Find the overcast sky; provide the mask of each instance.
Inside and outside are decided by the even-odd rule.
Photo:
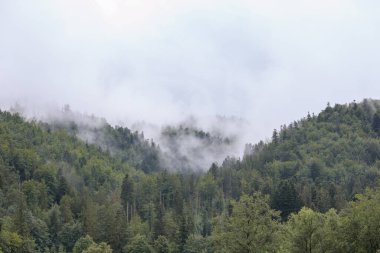
[[[370,0],[230,0],[25,0],[0,0],[0,105],[4,109],[17,102],[37,111],[47,107],[69,104],[73,110],[103,116],[112,122],[119,121],[131,122],[144,120],[158,124],[176,122],[190,115],[207,118],[216,115],[241,117],[251,122],[252,141],[268,137],[273,129],[306,115],[308,111],[318,113],[328,103],[344,103],[369,97],[380,98],[380,1]]]

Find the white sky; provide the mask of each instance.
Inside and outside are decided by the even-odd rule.
[[[230,0],[69,0],[0,0],[0,105],[4,109],[17,102],[35,111],[43,110],[47,107],[69,104],[74,110],[106,117],[112,122],[121,121],[130,123],[143,120],[157,124],[177,122],[190,115],[206,118],[216,115],[241,117],[251,122],[249,142],[269,137],[274,128],[305,116],[308,111],[318,113],[328,103],[344,103],[369,97],[380,98],[380,1],[370,0]]]

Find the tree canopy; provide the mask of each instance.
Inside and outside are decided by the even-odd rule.
[[[0,253],[26,252],[74,253],[85,252],[163,252],[174,253],[187,252],[316,252],[363,252],[376,253],[380,248],[380,199],[379,180],[380,176],[379,101],[365,100],[360,103],[330,106],[317,115],[312,114],[274,131],[271,141],[247,144],[243,158],[228,157],[221,163],[209,164],[204,172],[174,171],[162,166],[159,160],[161,152],[158,146],[151,141],[145,140],[141,133],[135,133],[127,128],[113,127],[107,124],[93,126],[72,122],[47,123],[25,119],[17,113],[0,111]],[[210,135],[206,132],[189,128],[167,128],[166,133],[171,141],[178,135],[194,135],[205,141],[225,143],[229,141]],[[94,142],[87,142],[78,136],[87,130],[96,137]]]

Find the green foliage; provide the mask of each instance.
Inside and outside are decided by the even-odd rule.
[[[68,107],[55,118],[50,118],[50,125],[46,124],[45,127],[48,131],[65,131],[71,136],[76,137],[86,142],[89,142],[95,145],[100,149],[107,151],[112,151],[113,155],[124,162],[142,170],[147,173],[161,170],[160,164],[158,161],[161,152],[154,142],[151,140],[145,140],[143,133],[134,132],[125,127],[117,126],[113,127],[107,123],[104,119],[100,119],[93,116],[90,116],[73,113]],[[66,161],[71,161],[76,156],[70,153],[65,153],[64,157]],[[81,165],[86,164],[88,161],[86,157],[82,157],[79,161]]]
[[[71,222],[73,223],[67,223],[63,225],[58,235],[59,241],[67,252],[72,252],[75,244],[82,234],[82,227],[80,223],[76,222]]]
[[[373,117],[372,126],[373,130],[379,135],[380,135],[380,113],[378,112],[376,112]]]
[[[5,253],[18,252],[21,248],[23,241],[21,237],[16,233],[2,230],[0,233],[0,243],[1,247]]]
[[[26,200],[24,194],[20,193],[18,193],[16,198],[17,198],[16,202],[17,206],[16,207],[16,211],[14,215],[13,222],[14,230],[20,235],[24,237],[28,237],[30,233],[29,218],[29,212],[27,208]]]
[[[199,235],[191,234],[188,238],[185,245],[184,250],[185,253],[209,253],[213,252],[211,243],[209,239]]]
[[[110,246],[103,242],[99,244],[93,244],[85,250],[81,252],[85,253],[112,253],[112,248],[111,250]]]
[[[287,219],[288,215],[294,212],[297,212],[301,206],[301,202],[292,182],[285,180],[286,181],[281,181],[281,182],[273,197],[272,204],[273,208],[277,210],[281,211],[281,216],[284,220]]]
[[[247,144],[243,159],[228,157],[220,164],[212,164],[208,172],[194,172],[183,170],[176,173],[162,169],[159,163],[160,149],[151,141],[145,141],[142,135],[120,127],[112,127],[103,122],[96,127],[69,121],[55,122],[51,124],[25,120],[17,114],[0,112],[0,248],[4,253],[23,252],[116,252],[284,252],[332,253],[377,252],[380,247],[380,192],[376,190],[380,177],[379,102],[366,100],[359,104],[329,106],[318,115],[310,114],[305,118],[274,131],[272,141]],[[221,139],[199,130],[184,127],[165,129],[166,138],[174,143],[179,136],[191,136],[205,143],[226,145],[230,140]],[[84,132],[93,134],[93,141],[83,141]],[[190,161],[185,159],[182,164],[185,168]],[[196,154],[201,154],[202,150],[197,150]]]
[[[276,246],[278,242],[277,237],[280,230],[280,224],[275,220],[279,217],[278,213],[270,209],[268,202],[268,198],[259,194],[252,195],[254,196],[243,195],[238,202],[232,202],[233,207],[231,217],[221,217],[216,220],[216,228],[212,236],[214,241],[215,252],[275,252]]]
[[[324,220],[323,219],[322,214],[314,212],[314,211],[308,208],[304,208],[297,214],[291,216],[289,220],[288,225],[290,229],[292,246],[292,252],[298,252],[302,253],[306,252],[310,253],[313,252],[317,252],[317,248],[320,248],[320,244],[322,243],[323,225]]]
[[[172,252],[170,244],[168,239],[164,236],[162,236],[160,235],[154,242],[154,248],[156,252],[157,253],[170,253]]]
[[[367,190],[367,192],[356,196],[356,200],[352,202],[342,211],[343,227],[344,234],[347,239],[350,250],[346,252],[364,252],[373,253],[377,251],[380,247],[380,191]]]
[[[73,248],[73,253],[81,253],[88,249],[91,246],[95,244],[95,243],[91,237],[87,235],[84,237],[82,237],[78,239]]]
[[[380,211],[380,191],[367,190],[365,194],[361,195],[357,195],[356,200],[349,203],[339,214],[333,208],[324,214],[316,212],[308,208],[304,208],[297,214],[292,214],[286,226],[289,232],[287,240],[291,243],[289,250],[291,252],[313,252],[317,253],[328,252],[335,252],[339,253],[350,252],[368,252],[375,253],[380,247],[379,229]]]
[[[45,221],[40,219],[36,217],[32,217],[31,224],[30,222],[31,232],[31,236],[34,240],[35,241],[38,252],[43,252],[45,248],[49,247],[51,244],[50,236],[48,227]]]
[[[125,213],[126,211],[128,222],[130,219],[131,216],[132,218],[132,209],[134,201],[134,184],[132,180],[130,178],[128,174],[126,174],[123,180],[122,184],[121,195],[120,197],[122,206],[124,207]]]
[[[55,248],[58,248],[59,247],[61,242],[60,243],[59,232],[61,231],[62,227],[61,214],[58,206],[56,205],[54,205],[51,209],[48,214],[48,218],[47,222],[49,234],[50,236],[50,240],[52,244]]]
[[[154,252],[151,246],[150,246],[146,237],[139,234],[137,235],[131,239],[130,243],[126,244],[128,245],[124,247],[123,252],[126,253],[152,253]]]
[[[133,238],[136,236],[141,235],[145,235],[147,232],[147,227],[145,222],[144,224],[139,215],[134,215],[131,220],[127,229],[127,233],[129,238]]]

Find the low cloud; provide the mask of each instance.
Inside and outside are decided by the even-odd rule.
[[[380,92],[378,69],[380,62],[379,3],[367,0],[277,1],[213,1],[196,1],[104,0],[12,1],[0,0],[0,105],[4,110],[17,102],[26,107],[31,114],[39,114],[48,108],[70,104],[73,110],[106,118],[112,123],[130,126],[137,122],[150,122],[161,127],[170,124],[178,124],[192,115],[206,124],[213,121],[216,115],[242,117],[250,126],[244,136],[247,142],[254,142],[268,137],[273,129],[304,116],[308,111],[317,112],[325,106],[328,101],[343,103],[374,96]]]

